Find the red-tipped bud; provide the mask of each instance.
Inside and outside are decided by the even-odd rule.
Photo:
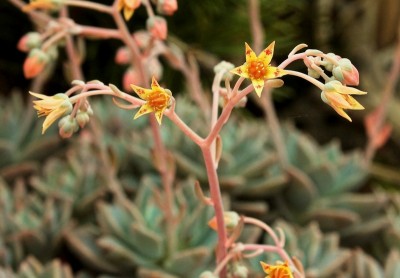
[[[27,33],[23,36],[20,39],[17,45],[17,47],[20,51],[25,52],[27,52],[31,50],[32,49],[40,47],[42,42],[40,34],[36,32],[30,32],[28,33]]]
[[[349,59],[343,58],[338,61],[338,66],[334,67],[332,72],[335,78],[339,81],[346,85],[355,86],[359,85],[359,72],[351,62]]]
[[[133,91],[130,85],[133,84],[141,84],[141,82],[139,74],[134,68],[128,68],[125,72],[123,76],[123,87],[125,91],[130,92],[128,91]]]
[[[115,62],[118,64],[122,65],[129,64],[131,60],[131,55],[127,47],[120,47],[117,51],[115,58]]]
[[[147,30],[148,30],[153,38],[161,40],[165,40],[167,36],[168,31],[167,24],[166,20],[162,17],[156,16],[152,16],[154,17],[149,17],[146,23]]]
[[[36,48],[32,50],[31,50],[23,65],[23,68],[24,76],[29,79],[35,77],[40,73],[41,73],[47,64],[49,60],[49,58],[47,54],[41,50]]]
[[[176,12],[177,8],[178,10],[178,5],[176,0],[158,0],[157,5],[157,11],[161,14],[167,15],[171,15]]]

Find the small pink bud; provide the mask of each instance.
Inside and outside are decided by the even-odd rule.
[[[359,84],[359,73],[355,66],[350,62],[350,60],[344,58],[339,60],[339,65],[341,68],[344,79],[342,82],[343,84],[353,86],[358,86]]]
[[[123,87],[125,91],[130,92],[128,91],[133,91],[130,85],[133,84],[141,84],[140,76],[139,75],[137,71],[133,68],[128,68],[124,74],[123,79]]]
[[[59,129],[59,133],[62,138],[70,138],[74,133],[78,131],[79,127],[77,120],[69,115],[66,116],[62,118],[61,118],[58,124]]]
[[[162,17],[156,16],[152,16],[154,17],[149,17],[146,23],[147,30],[149,31],[152,36],[156,39],[165,40],[167,36],[168,31],[167,24],[166,20]]]
[[[39,49],[35,48],[35,49],[31,50],[23,65],[23,68],[24,76],[29,79],[34,77],[41,73],[47,64],[49,60],[48,56],[46,53]]]
[[[17,47],[19,50],[23,52],[27,52],[34,48],[36,48],[40,47],[41,43],[41,38],[39,33],[35,32],[28,32],[30,33],[26,33],[25,35],[21,37],[17,45]]]
[[[176,0],[158,0],[157,5],[157,11],[160,13],[165,15],[169,15],[169,16],[176,12],[177,8],[178,10],[178,5]]]
[[[129,64],[131,60],[131,56],[129,51],[127,47],[120,47],[117,51],[115,58],[115,62],[118,64],[122,65]]]

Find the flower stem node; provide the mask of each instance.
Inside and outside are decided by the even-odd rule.
[[[48,96],[41,94],[30,92],[28,93],[41,100],[33,100],[34,107],[37,111],[38,117],[46,116],[45,120],[42,127],[42,135],[46,131],[51,124],[61,117],[69,114],[72,110],[73,106],[69,98],[66,94],[60,93],[53,96]]]
[[[58,124],[59,128],[59,133],[62,138],[70,138],[73,134],[79,130],[78,120],[70,115],[69,115],[62,117]]]
[[[221,61],[221,62],[217,64],[214,68],[214,73],[217,74],[220,72],[224,72],[223,79],[226,80],[231,80],[233,76],[233,75],[230,71],[234,69],[235,67],[233,64],[225,61]]]
[[[225,226],[228,232],[232,232],[236,227],[239,223],[240,219],[240,217],[238,213],[233,211],[228,211],[224,212],[224,220]],[[216,217],[213,217],[208,223],[209,227],[210,227],[216,231],[217,231],[217,224]]]
[[[243,65],[232,70],[230,72],[245,78],[249,78],[251,81],[258,96],[260,97],[264,87],[264,82],[269,79],[272,79],[280,77],[286,74],[284,70],[270,65],[273,55],[275,42],[273,42],[266,48],[257,56],[247,43],[245,43],[245,47],[246,61]]]
[[[154,112],[158,123],[161,125],[163,114],[165,110],[171,105],[173,100],[171,90],[161,88],[154,76],[152,79],[151,89],[146,89],[132,84],[131,87],[140,98],[146,101],[141,107],[137,113],[135,114],[134,119],[136,119],[141,116],[148,113]]]
[[[321,99],[326,103],[332,107],[339,115],[345,118],[351,122],[351,119],[343,109],[361,110],[365,108],[350,95],[363,95],[368,93],[357,89],[345,86],[340,82],[336,80],[332,80],[334,81],[330,81],[324,85],[324,88],[321,94]]]

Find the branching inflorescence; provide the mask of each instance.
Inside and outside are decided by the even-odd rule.
[[[30,92],[37,100],[32,101],[39,117],[45,116],[42,133],[58,120],[59,133],[64,138],[70,137],[89,122],[93,113],[89,99],[94,96],[101,95],[111,96],[115,105],[124,109],[139,109],[133,119],[149,113],[158,156],[159,168],[167,202],[166,211],[172,222],[176,213],[173,209],[171,177],[167,172],[166,152],[158,130],[164,115],[201,149],[209,182],[210,197],[206,197],[200,189],[198,189],[200,199],[214,208],[215,216],[208,224],[218,233],[218,245],[216,251],[216,266],[214,271],[205,271],[200,277],[246,277],[247,273],[246,267],[240,264],[242,258],[253,257],[263,252],[273,252],[279,254],[284,262],[272,265],[261,262],[260,271],[264,270],[269,277],[304,277],[301,264],[296,258],[292,258],[284,251],[285,241],[284,234],[278,230],[278,234],[266,224],[256,219],[244,216],[239,216],[236,212],[224,210],[217,171],[219,158],[222,151],[220,132],[229,118],[233,109],[244,104],[248,94],[254,92],[260,97],[270,89],[282,86],[284,82],[279,78],[290,75],[303,78],[320,89],[322,101],[329,105],[341,116],[350,121],[350,117],[344,110],[357,110],[365,108],[351,95],[362,95],[367,93],[349,86],[359,85],[358,71],[351,62],[332,53],[326,54],[318,50],[310,49],[299,53],[307,45],[299,45],[290,53],[287,59],[277,66],[271,66],[275,45],[275,41],[271,43],[257,56],[249,45],[245,42],[245,63],[238,67],[223,61],[215,67],[215,76],[212,89],[213,95],[211,108],[206,100],[208,96],[199,96],[199,90],[195,83],[190,82],[189,89],[198,105],[211,113],[209,131],[206,136],[199,136],[175,111],[175,106],[178,102],[170,91],[159,85],[162,74],[158,58],[163,55],[174,69],[180,70],[189,81],[197,80],[197,72],[186,59],[184,53],[174,45],[165,41],[168,29],[164,18],[155,14],[149,0],[117,0],[110,6],[88,1],[70,0],[32,0],[27,5],[19,0],[9,0],[31,16],[40,27],[40,32],[30,32],[21,39],[18,45],[19,49],[28,53],[23,69],[26,78],[35,78],[51,69],[51,65],[57,58],[58,51],[64,47],[71,63],[72,86],[68,91],[49,96],[35,92]],[[84,82],[80,67],[80,54],[76,45],[81,38],[115,39],[121,40],[126,45],[117,52],[116,63],[129,65],[124,77],[125,90],[133,90],[139,98],[110,84],[106,85],[99,81]],[[107,14],[115,20],[115,29],[81,25],[68,17],[68,7],[77,7]],[[245,225],[253,225],[259,227],[273,239],[274,245],[251,244],[241,243],[238,239]],[[130,33],[124,21],[132,19],[135,9],[145,6],[148,15],[147,30]],[[177,0],[157,0],[156,4],[158,13],[171,16],[177,9]],[[302,60],[308,70],[307,74],[286,69],[295,60]],[[251,85],[241,88],[245,78],[251,79]],[[232,87],[233,74],[240,76]],[[168,79],[162,82],[168,85]],[[223,109],[218,109],[221,102]]]

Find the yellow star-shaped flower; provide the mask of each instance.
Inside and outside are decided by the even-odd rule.
[[[261,261],[260,263],[264,271],[267,275],[266,278],[293,278],[293,275],[287,262],[276,265],[270,265],[265,263]]]
[[[141,2],[141,0],[118,0],[118,7],[119,11],[123,10],[123,12],[125,20],[129,20],[132,16],[135,10],[136,9],[140,6]]]
[[[367,94],[367,92],[361,91],[355,88],[345,86],[340,81],[335,80],[329,82],[324,85],[324,89],[321,94],[321,99],[326,103],[332,107],[339,115],[345,118],[351,122],[352,120],[344,110],[345,109],[357,110],[361,110],[365,108],[357,101],[350,95],[362,95]]]
[[[59,118],[68,114],[72,111],[73,106],[67,95],[62,93],[52,96],[48,96],[31,92],[28,92],[37,98],[42,99],[33,101],[34,107],[37,111],[38,117],[47,116],[43,124],[42,134],[46,131],[51,124]]]
[[[165,110],[167,108],[170,106],[172,99],[172,95],[170,90],[162,88],[158,83],[154,77],[152,79],[151,89],[147,89],[143,88],[133,85],[131,85],[132,88],[140,98],[146,101],[146,103],[142,105],[138,112],[135,114],[134,119],[135,119],[145,114],[153,112],[155,113],[155,116],[159,124],[161,125],[162,117]]]
[[[286,74],[284,70],[276,67],[270,66],[273,55],[275,42],[273,42],[266,48],[257,56],[247,43],[245,43],[246,51],[246,62],[241,66],[231,70],[231,72],[245,78],[249,78],[251,80],[255,90],[258,96],[260,96],[264,86],[264,82],[268,79],[278,78]]]

